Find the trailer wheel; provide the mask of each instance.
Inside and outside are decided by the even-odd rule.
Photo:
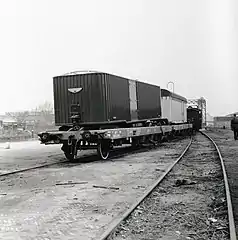
[[[108,159],[110,151],[110,144],[109,142],[105,142],[103,141],[98,144],[97,152],[100,158],[104,160]]]

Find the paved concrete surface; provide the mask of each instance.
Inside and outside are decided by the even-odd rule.
[[[63,164],[55,165],[49,168],[45,168],[1,178],[0,179],[0,239],[22,239],[26,240],[37,239],[80,239],[85,240],[96,239],[115,218],[131,206],[139,196],[145,192],[146,188],[154,182],[156,178],[162,174],[164,170],[178,154],[182,152],[189,140],[187,139],[179,142],[167,143],[159,148],[146,152],[134,154],[130,154],[122,158],[105,161],[91,162],[82,164]],[[18,145],[18,150],[3,151],[5,155],[1,153],[1,168],[4,169],[8,158],[12,164],[31,160],[36,161],[47,161],[52,158],[58,159],[62,157],[60,150],[57,150],[57,146],[45,146],[37,147],[32,143],[32,148]],[[95,185],[105,187],[114,187],[119,189],[94,188]],[[68,185],[56,185],[66,183]]]
[[[30,167],[43,164],[64,160],[64,156],[61,150],[61,145],[49,145],[47,146],[42,144],[38,141],[24,141],[22,142],[14,142],[10,143],[10,149],[5,149],[7,143],[0,143],[0,174],[12,171]]]

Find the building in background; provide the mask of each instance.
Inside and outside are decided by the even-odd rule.
[[[51,129],[55,128],[54,115],[55,114],[47,112],[39,111],[30,111],[28,112],[24,112],[8,113],[5,115],[0,115],[0,135],[3,137],[8,137],[13,138],[21,136],[25,137],[23,138],[30,137],[36,137],[38,132],[48,130],[46,129]]]
[[[231,129],[230,125],[234,114],[237,114],[238,116],[238,112],[234,112],[236,113],[232,113],[225,116],[220,116],[214,117],[214,127],[216,128]]]
[[[207,119],[206,123],[207,127],[214,127],[214,117],[212,116],[208,113],[207,112],[206,121]]]
[[[233,117],[234,113],[235,114],[238,116],[238,112],[236,112],[226,115],[226,117]]]
[[[15,119],[5,115],[0,115],[0,134],[11,134],[17,130],[17,121]]]
[[[222,116],[217,116],[219,117],[214,117],[214,127],[217,128],[221,128],[230,129],[230,124],[232,117]]]
[[[24,129],[29,131],[33,131],[32,130],[36,133],[48,129],[54,128],[55,124],[54,118],[54,114],[52,113],[47,113],[47,114],[43,112],[32,111],[31,113],[30,111],[28,117],[27,115],[24,121]]]

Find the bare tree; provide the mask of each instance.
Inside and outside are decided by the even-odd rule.
[[[18,126],[20,126],[25,127],[25,123],[26,119],[29,115],[29,111],[23,111],[21,112],[7,112],[6,115],[14,119],[15,120],[16,120]]]
[[[45,124],[50,126],[50,124],[51,126],[53,121],[54,123],[54,108],[52,103],[47,101],[46,102],[38,106],[35,111],[41,115],[44,119]]]
[[[48,114],[53,114],[53,112],[54,108],[52,103],[47,101],[44,102],[44,103],[40,105],[36,108],[37,112],[39,112],[43,113],[47,115]]]

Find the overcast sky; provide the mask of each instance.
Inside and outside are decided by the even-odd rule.
[[[58,75],[77,70],[88,69],[94,69],[159,85],[165,89],[168,81],[175,82],[175,92],[188,98],[196,98],[203,97],[207,100],[208,112],[213,115],[224,115],[238,110],[238,0],[107,0],[29,0],[13,1],[1,1],[0,14],[1,43],[0,48],[0,113],[34,108],[46,100],[53,101],[52,77]]]

